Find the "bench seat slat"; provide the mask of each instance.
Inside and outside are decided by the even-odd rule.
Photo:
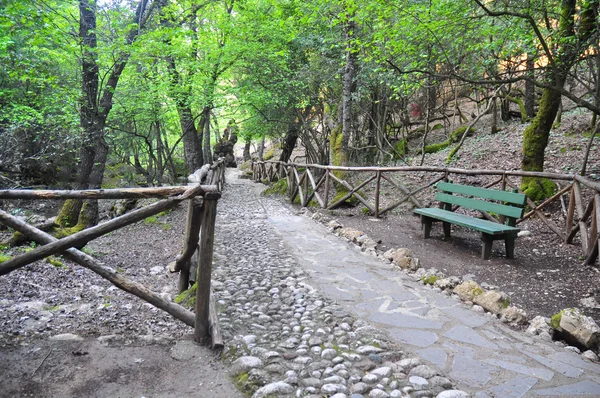
[[[461,185],[444,182],[439,182],[436,188],[440,191],[448,192],[494,200],[513,204],[519,206],[524,206],[526,202],[526,195],[519,193],[505,191],[471,186]]]
[[[458,205],[465,208],[490,212],[514,218],[520,218],[524,212],[523,208],[499,204],[476,199],[452,195],[438,192],[435,197],[437,201]]]
[[[423,208],[421,209],[415,209],[414,213],[462,226],[492,235],[500,235],[510,233],[515,235],[521,230],[518,228],[512,227],[486,220],[478,219],[465,215],[436,208]]]

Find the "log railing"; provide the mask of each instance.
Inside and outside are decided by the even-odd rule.
[[[312,204],[325,209],[335,209],[352,197],[361,203],[374,217],[379,217],[410,201],[414,207],[425,207],[418,195],[431,190],[437,182],[467,176],[478,176],[490,180],[483,183],[483,187],[516,190],[520,185],[516,178],[523,177],[534,177],[547,178],[555,182],[559,188],[556,194],[539,204],[527,198],[528,212],[517,223],[535,216],[565,243],[572,244],[578,234],[586,264],[594,264],[598,256],[598,242],[600,235],[600,183],[579,175],[538,172],[527,172],[516,170],[472,170],[424,166],[394,167],[345,167],[308,164],[287,163],[276,161],[254,161],[252,167],[254,181],[269,183],[283,178],[287,179],[289,201],[299,200],[301,206]],[[565,221],[557,223],[545,214],[550,204],[560,200]],[[408,173],[413,175],[412,181],[418,180],[417,185],[409,188],[409,184],[399,179]],[[334,197],[335,190],[333,185],[342,186],[348,191],[344,196]],[[384,188],[389,192],[395,192],[392,196],[397,198],[383,203],[382,192]],[[504,222],[488,214],[483,214],[484,217],[493,221]],[[418,173],[419,177],[415,178],[413,173]]]
[[[118,199],[141,198],[163,198],[160,201],[61,239],[56,238],[28,224],[0,209],[0,222],[10,227],[43,246],[0,263],[0,275],[5,275],[26,265],[49,256],[62,253],[66,258],[96,273],[117,287],[138,297],[167,312],[175,318],[195,328],[195,338],[198,343],[207,344],[210,340],[214,348],[224,347],[215,310],[214,299],[211,292],[211,277],[215,224],[218,200],[224,185],[225,167],[223,160],[219,160],[207,168],[208,172],[205,179],[210,185],[175,186],[169,187],[84,190],[78,191],[24,190],[0,190],[0,199]],[[184,201],[189,201],[187,229],[183,252],[169,269],[180,272],[179,291],[186,290],[189,286],[191,268],[197,269],[197,282],[195,315],[183,307],[165,299],[141,284],[129,279],[77,249],[92,240],[113,231],[175,207]],[[191,267],[192,255],[198,253],[195,267]]]

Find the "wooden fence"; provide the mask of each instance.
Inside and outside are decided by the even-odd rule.
[[[576,236],[579,237],[586,264],[594,264],[598,256],[598,245],[600,222],[600,183],[579,175],[536,172],[493,170],[472,170],[423,166],[407,167],[344,167],[307,164],[286,163],[278,161],[254,161],[252,164],[253,180],[268,183],[287,178],[288,196],[291,202],[297,199],[302,206],[306,206],[312,201],[322,208],[335,209],[352,197],[359,201],[374,217],[379,217],[408,201],[418,208],[425,207],[417,195],[433,188],[438,181],[446,181],[463,176],[485,176],[492,180],[482,185],[486,188],[499,188],[503,190],[517,190],[520,184],[514,179],[520,177],[535,177],[548,178],[558,185],[558,192],[538,205],[528,197],[527,202],[529,210],[516,224],[520,223],[534,215],[565,243],[572,244]],[[563,225],[559,225],[544,213],[549,204],[560,200],[565,220]],[[410,188],[398,178],[405,173],[421,173],[418,186]],[[382,203],[382,187],[385,183],[386,189],[399,193],[399,197],[390,203]],[[345,195],[331,200],[334,193],[334,185],[342,186],[349,192]],[[489,214],[483,213],[484,217],[493,221],[503,222]],[[372,194],[367,196],[363,191],[367,187],[371,188]]]
[[[28,224],[0,209],[0,222],[43,245],[30,251],[0,263],[0,275],[4,275],[33,262],[55,254],[62,254],[68,259],[96,273],[119,288],[137,296],[195,329],[195,340],[201,344],[206,344],[210,341],[214,348],[222,348],[223,344],[211,290],[211,277],[213,254],[214,235],[217,206],[224,185],[225,167],[223,160],[219,160],[205,170],[207,185],[178,186],[149,188],[107,189],[71,191],[43,190],[0,190],[0,199],[99,199],[162,198],[162,200],[64,238],[58,239],[35,227]],[[142,285],[121,275],[111,268],[102,264],[92,257],[77,249],[92,240],[113,231],[175,207],[185,201],[189,201],[187,227],[183,253],[177,258],[171,271],[180,272],[179,291],[187,290],[189,285],[192,254],[197,251],[197,282],[195,314],[185,308],[164,298]]]

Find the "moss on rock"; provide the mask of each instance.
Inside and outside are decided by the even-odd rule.
[[[438,276],[434,275],[426,275],[421,278],[421,280],[424,284],[429,285],[434,285],[435,283],[439,278]]]

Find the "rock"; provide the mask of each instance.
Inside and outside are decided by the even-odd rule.
[[[366,354],[370,354],[374,353],[376,354],[384,351],[383,350],[383,349],[373,346],[359,346],[356,351],[357,353],[365,355]]]
[[[517,236],[520,237],[527,237],[532,235],[533,234],[529,231],[527,230],[523,230],[519,232],[518,232]]]
[[[370,391],[368,396],[372,398],[387,398],[390,396],[385,391],[376,388]]]
[[[427,380],[426,379],[419,376],[412,376],[409,378],[409,382],[414,385],[419,387],[428,385],[429,384]]]
[[[514,325],[523,325],[527,323],[527,316],[524,310],[521,309],[514,306],[509,306],[502,311],[502,315],[501,320],[504,322],[510,323]]]
[[[271,383],[264,386],[257,390],[252,396],[252,398],[261,398],[269,396],[279,396],[287,394],[291,394],[294,390],[293,386],[281,381]]]
[[[437,373],[435,370],[430,367],[426,365],[419,365],[410,370],[409,375],[412,376],[418,376],[427,379],[434,377]]]
[[[537,316],[531,320],[529,326],[525,332],[532,335],[539,335],[542,333],[548,333],[551,337],[554,331],[550,324],[550,319],[542,316]]]
[[[577,307],[563,310],[551,318],[551,323],[552,327],[559,331],[564,335],[566,340],[573,341],[587,348],[594,348],[600,337],[600,328],[592,318],[585,316]]]
[[[340,228],[342,228],[342,224],[341,224],[336,220],[332,220],[327,223],[327,227],[331,230],[334,231]]]
[[[480,285],[475,282],[471,280],[468,280],[458,285],[454,288],[454,292],[464,301],[473,301],[474,297],[483,294],[483,290]]]
[[[332,359],[336,357],[337,355],[337,354],[336,350],[331,348],[326,348],[328,349],[324,349],[321,353],[321,358],[324,359]]]
[[[600,361],[599,357],[593,351],[589,350],[586,351],[582,353],[582,357],[592,362],[596,362],[596,363]]]
[[[581,305],[588,308],[598,309],[600,308],[600,304],[598,303],[594,297],[587,297],[580,299],[580,301]]]
[[[378,244],[379,243],[372,239],[367,237],[367,235],[364,235],[358,239],[359,243],[363,249],[367,250],[370,249],[375,249],[377,246]]]
[[[501,292],[495,291],[487,291],[481,294],[473,296],[473,302],[478,305],[482,306],[485,310],[495,314],[500,314],[504,309],[508,307],[509,302],[503,295]]]
[[[310,387],[319,388],[324,384],[318,378],[310,377],[302,380],[301,384],[305,387]]]
[[[254,344],[256,343],[257,337],[256,335],[247,335],[242,338],[242,339],[245,345],[249,345]]]
[[[391,367],[386,367],[381,367],[373,370],[369,373],[372,374],[376,375],[380,378],[390,377],[392,375],[392,371]]]
[[[437,387],[438,386],[447,389],[452,387],[452,382],[448,379],[444,377],[440,376],[434,376],[428,380],[433,387]]]
[[[469,394],[463,391],[459,390],[447,390],[440,393],[435,397],[438,398],[470,398]]]
[[[410,267],[412,260],[414,256],[412,250],[405,248],[399,248],[393,252],[392,257],[392,262],[399,267],[403,269],[406,269]]]
[[[383,257],[388,260],[391,261],[393,261],[394,257],[395,249],[390,249],[383,253]]]
[[[231,373],[234,377],[242,373],[248,372],[249,370],[262,367],[263,363],[261,359],[257,357],[249,356],[242,356],[234,361],[231,366]]]
[[[348,390],[345,386],[337,384],[324,384],[321,388],[321,393],[332,395],[340,392],[344,393]]]
[[[361,380],[365,383],[370,384],[375,384],[380,378],[380,376],[373,374],[368,373],[363,376]]]
[[[339,232],[340,235],[348,239],[353,242],[357,242],[358,238],[364,235],[364,232],[356,230],[352,228],[341,228]]]
[[[322,213],[318,212],[317,212],[313,214],[311,218],[312,219],[316,221],[320,221],[325,217]]]
[[[370,388],[369,385],[363,382],[358,382],[353,385],[352,390],[351,388],[352,393],[361,394],[362,394],[366,393],[369,389]]]
[[[472,308],[473,311],[476,312],[481,313],[485,313],[485,309],[479,305],[473,305]]]
[[[80,336],[75,334],[69,333],[64,333],[66,334],[61,334],[55,335],[50,337],[49,340],[60,341],[84,341],[83,337]]]
[[[443,290],[448,289],[452,289],[456,287],[460,282],[459,278],[454,276],[451,276],[451,277],[439,279],[435,281],[434,286],[438,287]]]
[[[411,369],[422,364],[419,358],[408,358],[400,361],[395,364],[405,373],[408,373]]]

